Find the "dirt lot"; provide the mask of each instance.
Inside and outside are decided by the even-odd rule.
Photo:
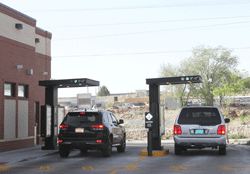
[[[147,135],[146,136],[147,129],[145,129],[145,112],[146,112],[150,111],[148,107],[143,107],[131,109],[120,108],[114,107],[107,109],[112,112],[116,115],[118,119],[124,119],[124,126],[129,134],[128,139],[133,140],[141,140],[145,139]],[[229,127],[229,135],[240,135],[243,128],[244,137],[246,138],[250,138],[248,134],[244,133],[244,127],[249,128],[248,123],[250,126],[250,107],[231,107],[230,109],[229,116],[230,120],[231,120],[228,127]],[[172,131],[174,123],[175,120],[180,110],[181,109],[177,109],[175,110],[165,110],[165,126],[166,132],[162,139],[172,138]],[[228,109],[221,109],[222,112],[225,118],[228,117]]]

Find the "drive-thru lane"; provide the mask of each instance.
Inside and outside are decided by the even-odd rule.
[[[0,162],[9,162],[0,166],[0,173],[14,173],[18,174],[23,173],[23,174],[30,173],[73,173],[115,173],[119,174],[130,173],[150,173],[154,172],[161,173],[217,173],[250,173],[250,151],[243,149],[229,146],[227,149],[227,155],[223,156],[218,154],[218,150],[207,149],[199,150],[189,150],[183,153],[183,155],[179,156],[174,155],[174,148],[173,144],[163,144],[165,148],[169,148],[169,154],[165,156],[157,157],[140,156],[141,151],[145,149],[147,145],[145,143],[141,144],[132,144],[128,143],[125,153],[118,153],[114,147],[112,155],[109,159],[102,156],[101,152],[95,151],[91,151],[86,154],[81,154],[79,150],[72,151],[68,158],[61,158],[56,151],[51,151],[51,153],[39,157],[35,156],[25,159],[20,160],[19,155],[24,155],[30,151],[20,150],[15,152],[4,152],[0,153]],[[2,161],[10,159],[10,155],[15,160],[11,162],[7,161]],[[4,155],[8,154],[5,159],[4,157]],[[30,150],[31,154],[32,150]]]

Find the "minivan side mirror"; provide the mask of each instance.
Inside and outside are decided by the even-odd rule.
[[[124,120],[123,119],[119,119],[119,124],[123,124],[124,122]]]
[[[230,121],[229,117],[228,119],[227,117],[225,120],[225,123],[229,123]]]

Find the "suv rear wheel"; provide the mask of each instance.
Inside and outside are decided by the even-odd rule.
[[[120,152],[124,152],[126,147],[126,138],[124,134],[124,138],[123,138],[120,146],[117,146],[117,151]]]
[[[102,149],[102,153],[104,157],[110,157],[112,152],[112,141],[110,136],[106,144],[104,149]]]
[[[59,153],[61,157],[68,157],[70,152],[70,150],[66,148],[62,147],[59,147]]]
[[[224,146],[219,146],[219,154],[222,155],[226,155],[226,145]]]
[[[175,152],[175,155],[181,155],[182,154],[182,150],[181,146],[175,144],[175,150],[174,148]]]

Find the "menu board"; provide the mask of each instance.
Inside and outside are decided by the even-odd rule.
[[[46,108],[46,117],[47,115],[46,122],[46,137],[50,137],[51,135],[51,118],[52,120],[51,115],[52,117],[51,112],[51,106],[47,105]]]
[[[59,127],[60,125],[63,120],[63,119],[65,115],[65,108],[63,107],[58,107],[58,135],[60,130]]]

